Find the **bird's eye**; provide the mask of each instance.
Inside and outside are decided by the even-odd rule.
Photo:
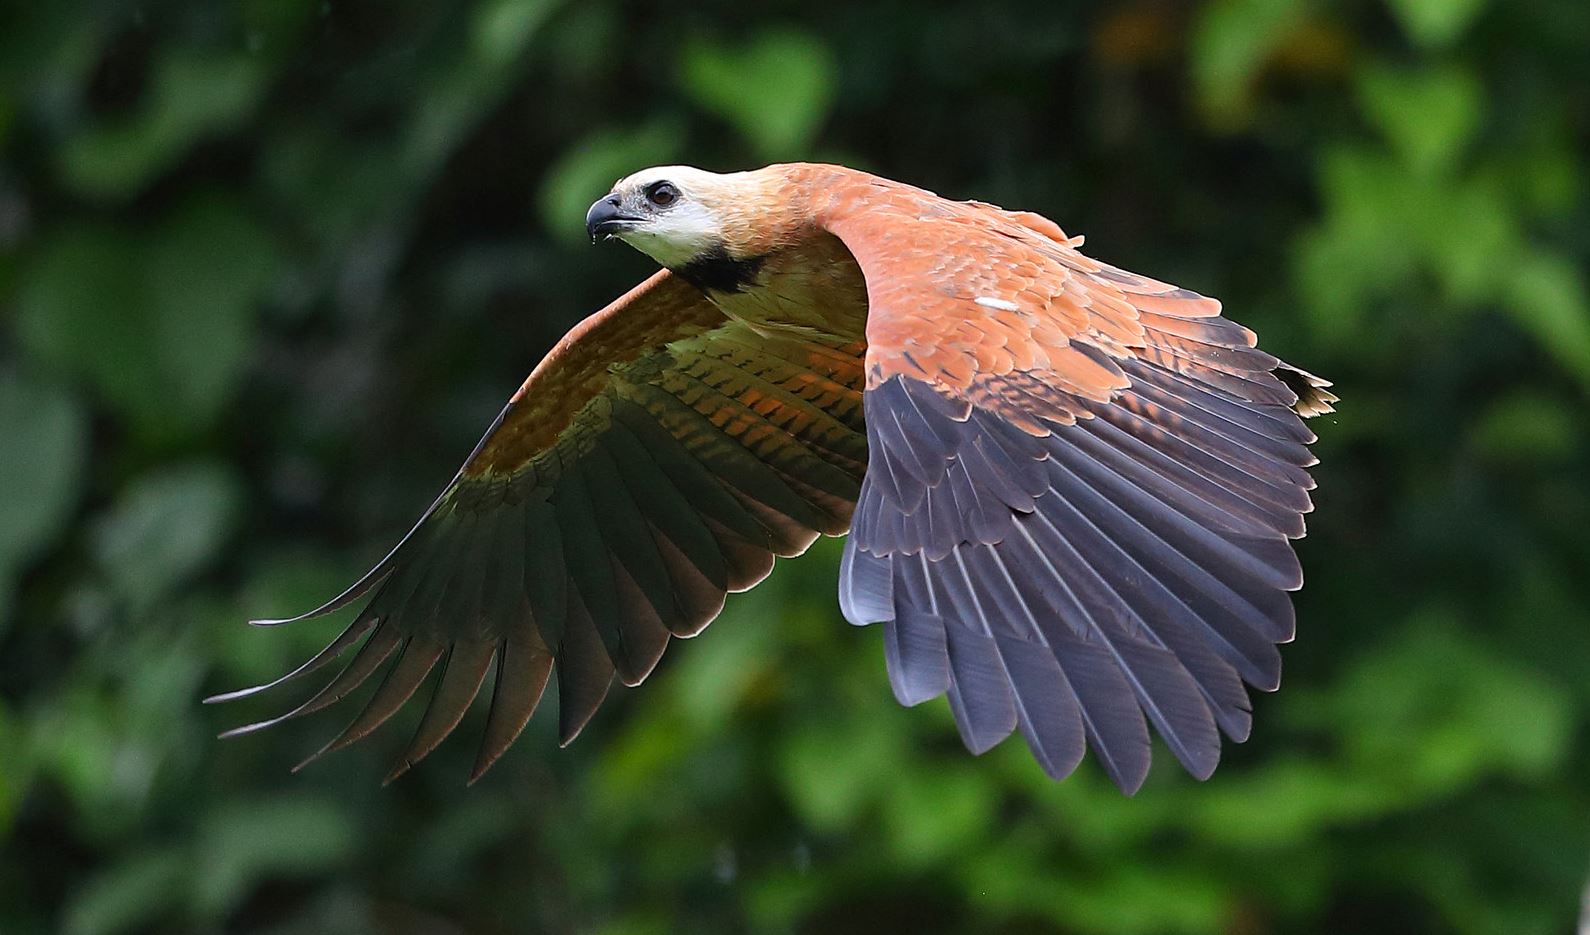
[[[645,189],[646,197],[651,204],[661,208],[665,208],[673,204],[679,197],[678,189],[671,183],[666,181],[660,181],[652,184]]]

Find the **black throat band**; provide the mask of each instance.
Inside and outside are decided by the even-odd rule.
[[[720,245],[672,271],[699,289],[721,292],[741,292],[754,282],[767,257],[761,256],[739,259],[731,258],[726,250]]]

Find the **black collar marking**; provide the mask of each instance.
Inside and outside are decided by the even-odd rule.
[[[758,256],[741,259],[732,258],[720,244],[673,271],[688,282],[703,290],[735,293],[744,291],[745,287],[754,283],[766,257]]]

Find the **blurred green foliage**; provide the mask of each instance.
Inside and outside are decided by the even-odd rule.
[[[1252,0],[938,4],[859,2],[644,4],[618,0],[61,2],[11,6],[0,21],[0,925],[2,932],[841,932],[1566,932],[1590,863],[1590,286],[1590,7],[1579,0]],[[328,640],[334,621],[260,633],[240,621],[312,607],[376,559],[447,477],[524,373],[568,326],[648,272],[638,254],[583,244],[582,211],[620,173],[678,160],[725,170],[788,157],[842,161],[945,192],[1046,212],[1109,260],[1218,296],[1277,353],[1336,380],[1344,407],[1320,423],[1318,490],[1284,692],[1257,698],[1255,734],[1203,785],[1162,756],[1143,792],[1123,800],[1090,762],[1064,784],[1048,783],[1015,740],[976,760],[961,751],[942,703],[906,712],[889,698],[876,633],[845,628],[834,605],[834,541],[787,565],[634,692],[619,692],[577,745],[558,752],[546,715],[478,787],[463,789],[480,712],[424,766],[385,790],[379,772],[407,739],[400,727],[297,776],[286,769],[338,726],[321,717],[223,744],[215,732],[276,710],[264,701],[205,709],[201,695],[269,679]]]

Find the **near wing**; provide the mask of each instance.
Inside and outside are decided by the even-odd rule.
[[[1303,582],[1290,540],[1304,535],[1313,436],[1293,409],[1329,411],[1327,384],[1256,349],[1253,333],[1221,317],[1215,301],[1093,261],[1049,221],[975,204],[953,206],[908,190],[887,195],[869,191],[866,206],[830,225],[858,260],[869,288],[866,414],[870,459],[841,572],[841,604],[853,624],[882,622],[891,682],[901,703],[915,704],[946,692],[965,745],[980,753],[1019,729],[1044,769],[1058,779],[1074,769],[1088,744],[1123,791],[1136,791],[1150,767],[1149,722],[1191,773],[1204,779],[1216,768],[1222,731],[1238,742],[1250,733],[1250,708],[1243,682],[1268,691],[1280,680],[1279,644],[1293,639],[1294,617],[1288,593]]]
[[[604,699],[614,674],[631,686],[647,677],[672,636],[694,636],[720,612],[727,592],[748,589],[769,574],[775,555],[798,555],[821,533],[839,535],[847,528],[866,459],[862,422],[860,345],[842,348],[760,336],[728,320],[695,288],[663,271],[574,329],[530,375],[450,484],[398,546],[351,589],[319,609],[284,623],[317,617],[369,597],[354,623],[322,652],[274,683],[211,698],[212,702],[250,695],[320,669],[363,639],[349,664],[311,699],[286,714],[230,733],[253,731],[337,703],[386,664],[386,674],[362,713],[316,756],[354,742],[391,717],[439,664],[441,671],[414,740],[389,780],[428,754],[459,722],[496,660],[495,689],[472,782],[504,752],[531,717],[553,668],[557,670],[561,741],[570,742]]]

